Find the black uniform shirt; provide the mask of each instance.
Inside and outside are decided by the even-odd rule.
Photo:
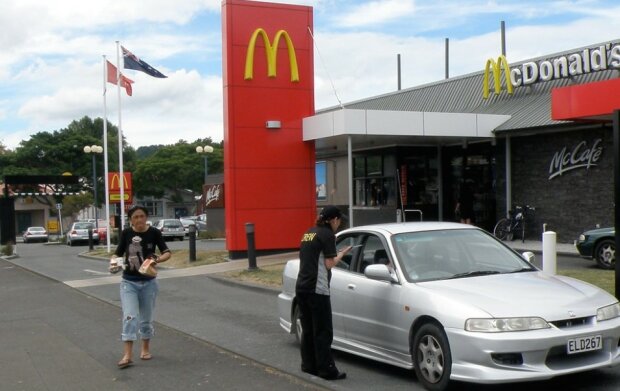
[[[337,254],[335,235],[331,228],[326,226],[316,226],[311,228],[303,235],[300,246],[300,268],[297,280],[296,287],[296,292],[313,293],[325,295],[329,295],[329,281],[331,277],[331,271],[327,269],[324,262],[326,258],[334,258]]]

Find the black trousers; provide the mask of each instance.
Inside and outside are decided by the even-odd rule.
[[[300,311],[300,319],[302,327],[301,348],[302,370],[322,376],[328,376],[338,372],[334,362],[331,350],[331,346],[333,339],[333,332],[331,302],[329,296],[311,293],[297,293],[297,297]]]

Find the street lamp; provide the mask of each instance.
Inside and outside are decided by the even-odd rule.
[[[95,227],[98,231],[98,218],[97,197],[98,199],[97,192],[96,165],[95,154],[101,154],[103,151],[103,147],[98,145],[94,145],[90,146],[84,146],[83,151],[87,154],[92,154],[93,179],[94,206],[95,208]]]
[[[206,185],[207,179],[208,170],[207,167],[207,154],[212,153],[214,150],[212,146],[207,146],[201,147],[203,146],[197,146],[195,151],[199,154],[204,154],[204,182]]]

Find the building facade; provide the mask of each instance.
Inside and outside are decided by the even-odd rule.
[[[605,118],[593,118],[583,121],[552,120],[552,90],[615,79],[620,75],[620,42],[612,41],[510,64],[503,55],[488,61],[482,71],[421,86],[369,98],[320,111],[304,121],[304,140],[316,142],[317,163],[327,166],[325,199],[317,198],[317,207],[332,202],[348,209],[354,225],[403,220],[457,220],[455,205],[462,188],[466,186],[474,197],[474,223],[492,232],[495,223],[516,205],[530,205],[536,209],[527,216],[527,238],[539,239],[544,229],[556,231],[560,242],[572,242],[584,229],[613,225],[613,148],[611,123]],[[471,119],[478,125],[474,132],[469,131]]]

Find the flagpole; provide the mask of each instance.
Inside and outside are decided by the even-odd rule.
[[[108,152],[107,129],[107,105],[106,101],[107,85],[107,63],[106,56],[103,54],[103,130],[104,165],[105,200],[106,218],[106,230],[107,252],[110,253],[111,241],[111,230],[109,204],[109,194],[108,171]]]
[[[117,84],[118,106],[118,134],[119,164],[119,184],[120,188],[121,230],[125,228],[125,219],[124,196],[125,183],[124,183],[123,160],[123,139],[121,115],[121,94],[120,90],[121,82],[121,75],[120,68],[121,70],[120,55],[120,42],[116,40],[117,50]]]

